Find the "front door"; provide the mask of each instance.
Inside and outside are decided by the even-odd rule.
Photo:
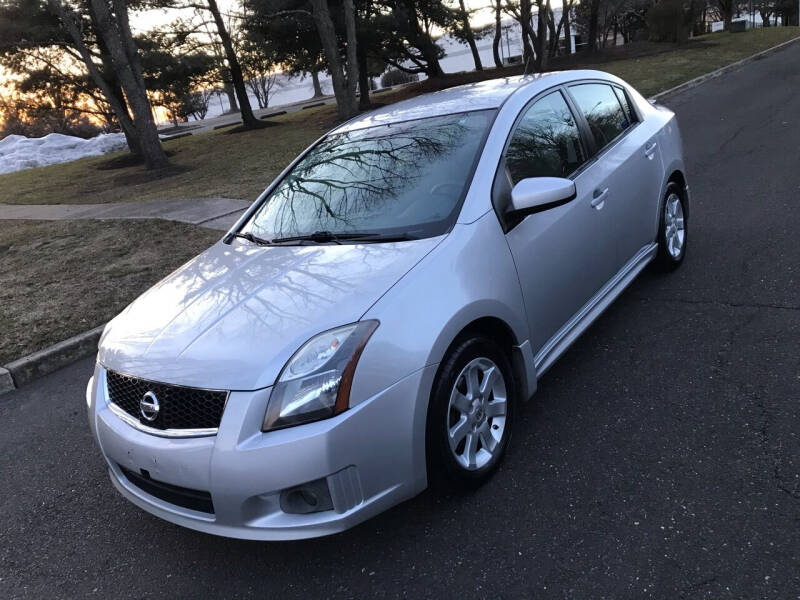
[[[508,194],[512,186],[523,179],[544,176],[573,178],[577,189],[577,197],[566,204],[526,216],[520,223],[507,223],[507,240],[517,268],[529,323],[531,345],[535,354],[539,354],[548,342],[600,289],[620,269],[616,258],[613,221],[609,218],[603,193],[607,173],[595,164],[586,164],[588,156],[575,118],[561,91],[555,91],[536,100],[524,109],[515,126],[504,154],[495,190],[500,194]]]

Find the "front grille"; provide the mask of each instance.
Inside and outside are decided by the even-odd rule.
[[[148,472],[143,471],[141,475],[118,465],[123,474],[129,482],[149,494],[166,502],[189,509],[214,515],[214,509],[211,496],[208,492],[181,487],[151,479]]]
[[[148,427],[162,430],[171,429],[205,429],[218,428],[222,416],[228,393],[224,391],[206,390],[158,383],[117,373],[109,370],[106,375],[109,400],[126,413]],[[157,399],[159,408],[156,418],[150,422],[142,415],[140,403],[147,392],[152,392]]]

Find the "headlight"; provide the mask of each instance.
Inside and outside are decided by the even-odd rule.
[[[378,321],[364,321],[321,333],[304,344],[292,357],[284,367],[271,393],[261,431],[278,429],[331,417],[349,408],[349,395],[356,366],[365,345],[378,325]]]

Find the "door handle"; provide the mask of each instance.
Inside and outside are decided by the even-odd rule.
[[[646,145],[644,153],[645,155],[648,159],[652,159],[655,153],[657,147],[657,143],[655,142],[651,142],[650,144]]]
[[[610,189],[606,188],[602,190],[595,190],[593,198],[590,203],[592,207],[598,210],[602,209]]]

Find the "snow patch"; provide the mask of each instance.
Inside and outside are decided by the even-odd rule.
[[[123,133],[100,134],[92,138],[86,139],[56,133],[52,133],[40,138],[30,138],[19,135],[9,135],[0,141],[0,174],[59,163],[68,162],[82,158],[101,155],[110,152],[121,150],[127,146]]]

